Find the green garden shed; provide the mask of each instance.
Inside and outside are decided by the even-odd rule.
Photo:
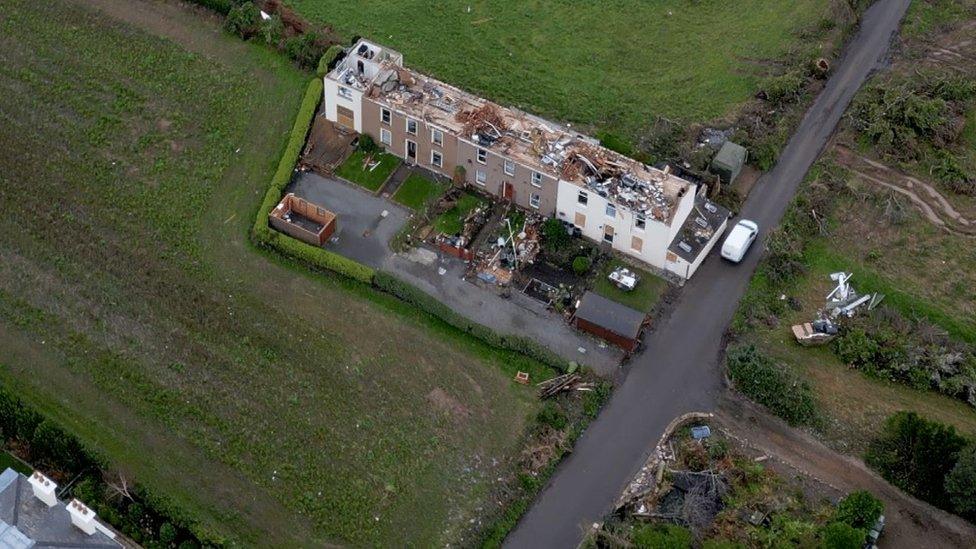
[[[742,146],[727,140],[721,148],[712,161],[710,169],[712,173],[718,174],[724,184],[729,184],[734,181],[743,168],[747,160],[747,150]]]

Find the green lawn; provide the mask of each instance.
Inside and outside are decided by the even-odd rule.
[[[482,0],[437,4],[437,10],[425,0],[381,0],[351,8],[342,0],[292,0],[288,3],[305,16],[329,25],[346,36],[361,35],[402,51],[406,64],[458,86],[547,117],[605,128],[630,136],[645,128],[654,115],[697,122],[724,116],[755,93],[760,80],[776,69],[768,61],[799,49],[815,56],[827,18],[847,10],[846,4],[812,0],[742,0],[734,2],[695,2],[687,0],[632,0],[621,2],[568,2],[553,0]]]
[[[387,296],[337,278],[312,273],[249,247],[247,232],[285,144],[308,78],[277,52],[221,34],[214,20],[172,2],[98,2],[113,14],[93,11],[82,2],[7,0],[0,21],[0,227],[0,382],[52,417],[207,534],[232,546],[445,546],[484,515],[498,478],[509,477],[528,421],[539,408],[532,389],[511,382],[516,369],[545,375],[538,363],[488,347]]]
[[[486,199],[472,193],[464,192],[460,196],[455,205],[437,217],[433,223],[435,230],[443,234],[452,235],[462,232],[464,219],[475,209],[480,206],[489,203]]]
[[[642,312],[650,312],[653,307],[667,287],[667,282],[663,279],[643,270],[635,268],[616,259],[612,259],[606,263],[597,275],[594,284],[593,291],[602,296]],[[633,291],[625,291],[615,286],[607,277],[617,266],[624,266],[639,274],[640,280]]]
[[[395,201],[405,206],[414,210],[421,210],[439,197],[446,190],[447,186],[434,180],[412,172],[401,185],[393,197]]]
[[[397,167],[400,162],[399,158],[389,153],[373,153],[372,161],[380,161],[374,168],[364,167],[364,153],[360,150],[355,150],[347,160],[336,169],[336,175],[361,186],[372,192],[378,191]]]

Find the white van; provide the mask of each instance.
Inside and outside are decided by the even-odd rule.
[[[757,224],[749,220],[743,219],[738,222],[729,233],[723,244],[721,251],[721,256],[730,261],[737,263],[741,261],[751,245],[758,235],[759,230]]]

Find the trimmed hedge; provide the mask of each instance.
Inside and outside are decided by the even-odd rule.
[[[334,61],[343,53],[344,49],[340,45],[337,44],[330,46],[322,56],[319,61],[316,72],[317,76],[324,77],[329,71]]]
[[[561,372],[565,372],[569,364],[556,354],[531,340],[522,337],[502,335],[459,314],[435,298],[418,288],[399,279],[392,274],[382,271],[376,271],[373,278],[373,283],[376,287],[409,303],[453,326],[482,340],[492,346],[521,353],[541,362]]]
[[[252,236],[257,244],[277,251],[316,268],[320,268],[336,272],[367,284],[371,284],[374,270],[366,266],[324,249],[306,244],[290,237],[272,230],[268,224],[268,215],[281,199],[285,189],[289,183],[302,150],[323,89],[323,82],[315,77],[309,83],[288,142],[264,199],[257,213],[252,232]]]

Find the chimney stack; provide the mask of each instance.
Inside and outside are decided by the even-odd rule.
[[[28,480],[31,485],[35,496],[49,507],[52,507],[58,504],[56,493],[57,484],[38,471],[34,471]]]
[[[67,507],[73,525],[80,529],[88,535],[92,535],[96,532],[97,524],[95,519],[96,515],[93,511],[80,501],[73,498]]]

